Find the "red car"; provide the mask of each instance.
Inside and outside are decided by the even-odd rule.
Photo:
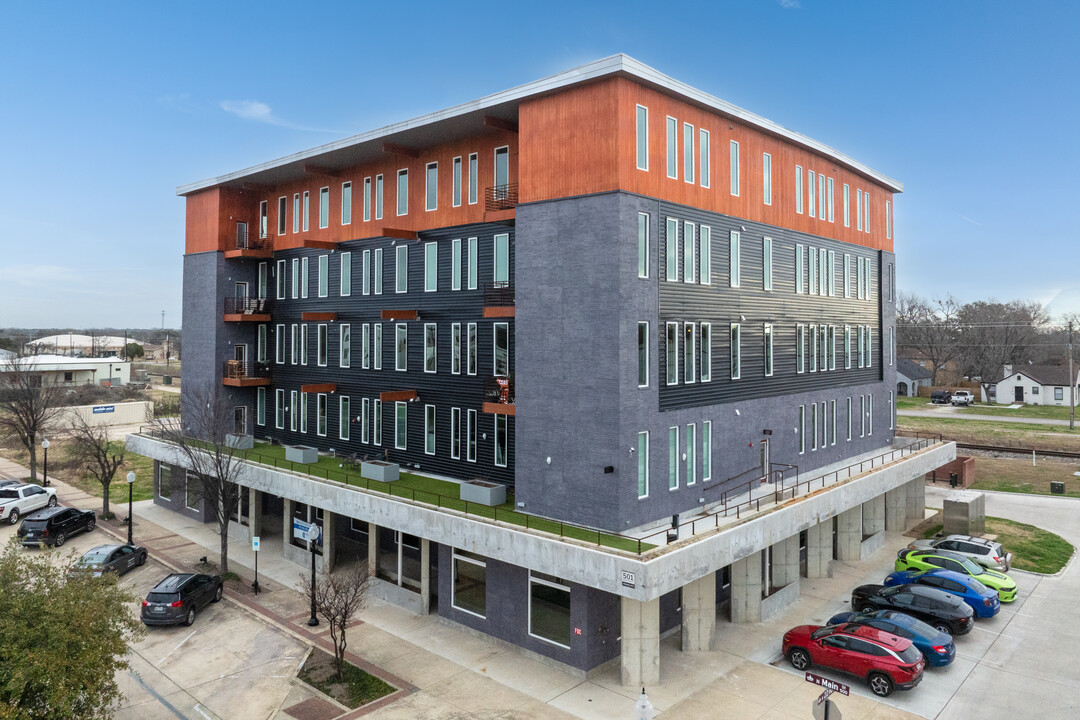
[[[784,634],[783,653],[797,670],[804,671],[815,665],[831,668],[866,680],[872,692],[881,697],[889,696],[894,688],[904,690],[913,688],[921,681],[924,667],[924,657],[911,641],[872,627],[852,623],[827,627],[808,625],[795,627]]]

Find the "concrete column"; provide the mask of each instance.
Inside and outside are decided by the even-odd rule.
[[[715,650],[716,601],[716,573],[710,573],[682,587],[682,626],[681,635],[683,652]]]
[[[249,488],[249,515],[248,519],[250,532],[252,536],[261,536],[263,527],[262,506],[262,493],[254,488]]]
[[[862,531],[864,536],[869,537],[885,530],[885,498],[883,493],[862,504],[862,520],[863,526]]]
[[[659,598],[647,601],[639,601],[624,597],[621,600],[621,678],[623,686],[638,687],[657,685],[660,679]]]
[[[421,567],[420,579],[421,585],[421,614],[426,615],[430,613],[431,597],[430,554],[430,540],[421,538],[421,559],[420,557]]]
[[[921,475],[907,483],[907,518],[909,522],[914,523],[921,522],[925,517],[925,480]]]
[[[843,561],[856,561],[861,559],[861,552],[863,512],[862,506],[858,505],[837,515],[837,559]]]
[[[377,569],[378,547],[378,533],[379,527],[375,524],[369,521],[368,526],[368,568],[369,576],[373,578],[377,576],[378,568]]]
[[[907,528],[908,485],[906,484],[885,493],[885,530],[891,532],[904,532]]]
[[[322,539],[322,559],[323,557],[322,569],[327,573],[332,572],[336,564],[336,514],[327,510],[323,510]]]
[[[731,622],[736,623],[761,622],[761,607],[762,593],[761,550],[731,564]]]
[[[293,505],[293,501],[287,498],[283,498],[283,523],[282,527],[283,535],[283,548],[288,546],[292,541],[293,533],[292,529],[293,515],[294,510]]]
[[[772,545],[772,583],[775,588],[781,588],[799,580],[800,573],[799,552],[799,536],[795,535]]]
[[[831,564],[833,551],[832,540],[832,518],[810,527],[807,532],[807,578],[819,578],[832,577],[832,569]]]

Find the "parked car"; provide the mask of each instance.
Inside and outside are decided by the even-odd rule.
[[[946,404],[950,403],[952,395],[951,391],[945,390],[937,390],[931,392],[931,402],[934,404]]]
[[[972,576],[988,587],[997,591],[1000,602],[1010,602],[1016,599],[1017,587],[1015,581],[1001,573],[987,569],[965,556],[942,550],[910,550],[906,548],[898,552],[898,557],[894,564],[895,571],[915,570],[927,570],[941,568]]]
[[[784,654],[796,669],[804,671],[815,665],[831,668],[866,680],[872,692],[881,697],[888,696],[895,689],[911,689],[921,681],[925,664],[922,654],[915,648],[911,641],[866,625],[848,623],[847,625],[826,627],[811,625],[798,626],[785,633],[782,646]]]
[[[33,546],[37,547],[42,545],[59,547],[63,545],[69,537],[79,532],[92,531],[96,525],[96,517],[94,511],[56,506],[51,506],[43,510],[36,511],[25,518],[18,530],[17,534],[23,546]]]
[[[89,573],[94,577],[99,577],[108,572],[114,572],[119,576],[134,568],[144,565],[147,559],[147,552],[145,548],[133,545],[108,544],[94,547],[74,563],[69,574],[74,574],[84,572]]]
[[[937,630],[955,636],[969,633],[973,625],[973,610],[960,599],[939,589],[910,584],[885,587],[874,583],[857,587],[851,594],[851,607],[865,614],[884,609],[895,610],[912,616],[927,623]]]
[[[182,573],[175,573],[167,576],[152,589],[142,603],[141,620],[147,625],[166,625],[183,624],[189,626],[194,622],[197,612],[210,603],[220,602],[223,592],[222,578],[217,575]]]
[[[1001,572],[1008,572],[1011,568],[1013,556],[1004,549],[998,542],[972,536],[955,534],[942,538],[917,540],[907,546],[911,549],[929,550],[931,549],[944,550],[968,557],[987,568]]]
[[[52,488],[46,488],[33,484],[21,484],[0,489],[0,521],[6,520],[12,525],[17,524],[20,518],[44,507],[53,507],[57,504],[56,490]]]
[[[943,569],[924,571],[911,571],[893,572],[885,578],[884,583],[886,587],[895,585],[914,584],[937,588],[961,598],[967,604],[971,607],[976,617],[987,618],[995,616],[1000,611],[1000,604],[997,592],[987,587],[971,576]]]
[[[4,479],[0,481],[0,488],[4,488],[8,487],[21,485],[24,484],[23,481],[11,479]]]
[[[952,393],[950,400],[951,404],[957,406],[961,405],[968,406],[975,404],[975,396],[969,391],[961,390]]]
[[[939,667],[947,665],[953,661],[956,651],[952,637],[947,633],[939,631],[926,623],[911,616],[894,610],[880,610],[872,613],[844,612],[833,616],[827,621],[827,625],[864,624],[912,641],[914,645],[923,655],[927,665],[931,667]]]

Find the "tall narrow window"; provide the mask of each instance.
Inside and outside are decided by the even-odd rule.
[[[266,387],[257,387],[256,406],[256,421],[258,425],[262,426],[266,424]]]
[[[478,153],[473,153],[469,155],[468,182],[468,201],[469,205],[478,203]]]
[[[865,327],[861,325],[858,328],[858,367],[862,369],[865,365]]]
[[[291,285],[291,299],[298,299],[299,295],[300,275],[300,266],[299,259],[294,257],[292,260]]]
[[[432,211],[437,209],[438,195],[438,163],[429,163],[426,167],[425,206],[425,211]]]
[[[804,278],[804,246],[800,244],[796,244],[795,251],[795,279],[796,293],[800,294],[805,291]]]
[[[376,398],[373,402],[372,424],[373,428],[373,441],[375,445],[382,445],[382,401]]]
[[[844,279],[843,283],[844,289],[844,298],[851,298],[851,261],[852,257],[850,254],[844,253],[843,266]]]
[[[407,449],[407,416],[408,404],[405,402],[395,402],[395,448],[403,450]]]
[[[831,410],[830,439],[830,444],[835,446],[836,442],[837,412],[837,408],[836,399],[830,400]]]
[[[494,376],[503,377],[509,376],[510,372],[508,322],[493,323],[493,349],[494,351],[493,360]]]
[[[404,244],[396,246],[396,262],[395,277],[396,281],[395,288],[395,293],[406,293],[408,289],[408,246]]]
[[[372,366],[374,370],[381,370],[382,366],[382,323],[375,323],[373,329],[372,354],[373,358]]]
[[[888,396],[889,429],[892,430],[894,427],[894,392],[890,389]]]
[[[894,363],[894,328],[889,325],[887,336],[887,351],[888,365],[892,366]]]
[[[425,261],[424,272],[425,284],[424,288],[425,292],[433,292],[437,291],[438,269],[438,242],[429,242],[425,244]]]
[[[818,412],[816,403],[810,403],[810,428],[811,450],[814,451],[818,448]]]
[[[508,463],[508,416],[503,414],[494,414],[495,428],[495,465],[498,467],[507,467]]]
[[[679,486],[679,470],[680,460],[679,431],[678,427],[669,427],[669,447],[668,451],[669,467],[669,490],[676,490]]]
[[[739,287],[741,276],[741,264],[740,233],[737,231],[731,231],[729,241],[730,287]]]
[[[763,203],[770,206],[772,202],[772,189],[771,184],[772,180],[771,173],[771,155],[768,153],[763,153],[762,163],[763,183]]]
[[[301,433],[306,433],[307,431],[309,411],[308,410],[308,393],[302,391],[299,395],[299,429]],[[294,404],[294,413],[295,411],[295,402]]]
[[[649,334],[649,322],[638,322],[637,342],[638,350],[638,387],[647,387],[649,383],[649,348],[648,344]]]
[[[371,400],[368,398],[363,398],[361,402],[361,442],[365,444],[370,443],[371,411]]]
[[[467,412],[467,428],[466,439],[467,461],[472,462],[477,462],[477,411],[470,408]]]
[[[310,198],[310,192],[304,190],[303,197],[302,224],[303,232],[309,232]]]
[[[702,187],[709,188],[711,184],[710,134],[707,130],[699,129],[699,154],[700,160],[699,165],[700,183]]]
[[[263,324],[258,325],[257,338],[257,349],[256,358],[257,362],[263,363],[267,362],[267,326]]]
[[[325,324],[319,324],[317,327],[317,364],[320,366],[326,366],[328,361],[328,326]]]
[[[765,237],[763,240],[763,289],[770,292],[773,288],[773,270],[772,249],[773,243],[771,237]]]
[[[803,188],[803,168],[796,164],[795,171],[795,205],[797,213],[802,214],[803,212],[804,193]]]
[[[698,231],[699,235],[699,258],[698,262],[699,266],[701,284],[706,285],[711,283],[711,228],[707,226],[701,226]]]
[[[702,456],[701,461],[703,482],[711,481],[711,421],[703,421],[702,426]]]
[[[649,433],[647,432],[639,432],[637,436],[637,445],[636,449],[637,459],[638,495],[639,499],[648,497],[649,493]]]
[[[636,168],[642,170],[648,170],[648,108],[637,104],[636,109]]]
[[[764,345],[763,349],[764,359],[764,374],[767,378],[773,375],[773,324],[766,323],[763,327],[763,333]]]
[[[694,140],[695,130],[694,126],[688,123],[683,123],[683,130],[684,181],[688,183],[695,183],[695,161]]]
[[[829,370],[836,370],[836,325],[829,325]]]
[[[666,120],[667,140],[666,154],[667,176],[670,178],[677,178],[678,174],[678,164],[677,141],[678,123],[676,119],[669,116]]]
[[[509,146],[496,148],[494,152],[494,184],[497,188],[501,188],[501,192],[505,192],[509,182]]]
[[[799,323],[796,327],[796,367],[797,373],[805,373],[805,334],[806,326]]]
[[[278,429],[284,429],[286,405],[285,404],[285,391],[281,389],[277,389],[275,392],[275,427]]]
[[[396,211],[398,216],[406,215],[408,211],[408,169],[400,169],[397,174]]]
[[[339,293],[341,296],[346,297],[351,295],[351,252],[344,252],[340,254],[339,267],[340,272]]]
[[[319,228],[324,229],[328,227],[329,221],[329,200],[330,192],[329,187],[320,187],[319,204]]]
[[[259,238],[266,238],[268,235],[268,201],[261,201],[259,207]]]
[[[328,297],[328,271],[329,255],[320,255],[318,258],[318,298]]]
[[[362,294],[366,295],[370,294],[371,266],[371,250],[364,250],[362,254],[362,275],[361,286]]]
[[[740,195],[740,175],[739,152],[739,143],[733,140],[730,143],[730,181],[731,195],[736,196]]]
[[[300,193],[294,193],[293,200],[293,224],[292,233],[299,233],[300,229],[301,208],[300,201]]]
[[[808,285],[810,294],[817,294],[818,290],[818,259],[817,250],[812,247],[808,249]]]
[[[450,414],[450,435],[451,441],[450,454],[452,459],[460,459],[461,455],[461,408],[453,407]]]
[[[693,222],[684,221],[683,226],[683,276],[684,282],[693,283],[697,281],[697,275],[695,262],[696,258],[696,229]]]
[[[370,325],[368,323],[363,323],[361,330],[361,369],[369,369],[371,362]]]
[[[808,183],[808,211],[809,217],[813,218],[816,217],[816,174],[813,170],[808,170],[807,185]]]
[[[823,173],[818,175],[818,204],[819,210],[818,215],[819,219],[823,221],[826,220],[826,178]]]
[[[472,237],[468,239],[468,289],[473,290],[477,289],[478,275],[478,238]]]
[[[452,264],[452,284],[451,289],[455,291],[461,290],[462,270],[462,239],[454,239],[452,242],[452,249],[451,256]]]
[[[688,486],[696,483],[697,476],[696,461],[696,426],[693,422],[686,426],[686,441],[685,445],[686,463],[686,483]]]
[[[375,187],[375,219],[378,220],[383,218],[384,195],[384,181],[382,173],[376,176]]]
[[[350,438],[350,423],[351,405],[349,396],[339,396],[339,439],[348,441]]]
[[[867,429],[868,427],[867,435],[873,435],[873,394],[867,394]]]
[[[278,227],[277,225],[278,235],[285,235],[287,230],[287,196],[279,197],[278,206]]]
[[[276,364],[285,364],[285,324],[277,324],[275,334],[275,360]]]
[[[887,239],[892,239],[892,225],[891,202],[886,200],[885,210],[886,235]]]
[[[701,323],[699,327],[700,345],[700,378],[702,382],[707,382],[711,380],[711,323]]]
[[[741,376],[741,327],[739,323],[732,323],[730,329],[730,359],[731,379],[739,379]]]
[[[371,220],[371,194],[372,186],[370,177],[366,177],[363,182],[363,219],[365,223]]]
[[[828,252],[826,248],[819,248],[819,294],[824,296],[828,294]]]
[[[850,227],[850,190],[849,185],[845,183],[843,186],[843,197],[842,201],[843,207],[843,221],[845,227]]]
[[[649,215],[646,213],[638,213],[638,273],[640,278],[649,278]]]
[[[437,370],[437,323],[424,323],[424,372],[429,373],[435,373]]]
[[[294,390],[290,392],[290,404],[289,408],[290,424],[290,431],[294,432],[297,431],[298,421],[298,415],[303,418],[301,425],[301,432],[306,432],[306,404],[302,409],[298,400],[300,394]],[[303,398],[306,403],[306,394],[303,394]]]
[[[351,365],[351,324],[341,324],[339,327],[339,367],[348,369]]]
[[[847,399],[847,441],[851,441],[853,436],[853,401],[850,395]]]
[[[805,454],[805,405],[800,405],[798,409],[797,422],[797,429],[799,448],[799,454]]]
[[[671,218],[667,218],[666,223],[666,235],[665,239],[666,253],[666,279],[669,281],[677,281],[679,272],[678,263],[678,220]]]
[[[493,279],[496,287],[509,287],[509,234],[505,233],[495,235],[493,241],[494,271],[494,275]]]
[[[835,271],[835,250],[828,250],[827,277],[827,290],[829,296],[836,296]]]
[[[851,369],[852,365],[851,352],[852,354],[852,330],[851,326],[845,325],[844,330],[844,347],[845,369]]]
[[[666,368],[666,383],[669,385],[674,385],[678,383],[678,323],[672,322],[667,322],[666,327],[665,352]]]
[[[374,288],[374,293],[378,295],[382,294],[383,276],[383,248],[378,248],[374,250],[373,272],[374,276],[373,282]]]
[[[828,220],[830,223],[834,222],[834,178],[830,177],[828,179],[827,197],[828,196],[827,204]]]
[[[462,337],[461,336],[461,323],[452,323],[452,330],[451,363],[451,370],[452,374],[461,374]]]
[[[818,326],[812,323],[809,327],[809,342],[810,346],[809,365],[809,371],[812,373],[817,372],[818,366]]]
[[[395,370],[400,371],[407,371],[407,356],[408,342],[407,325],[398,323],[395,327],[396,336],[395,343]]]
[[[696,328],[694,323],[684,323],[683,354],[684,380],[687,384],[696,382],[696,367],[697,363],[696,352]]]
[[[477,323],[468,323],[467,328],[467,362],[466,366],[468,375],[477,375],[477,370],[478,353],[477,344]]]
[[[452,172],[452,203],[453,207],[459,207],[462,202],[462,158],[459,156],[453,159]]]
[[[259,298],[264,298],[268,297],[268,262],[260,262],[258,266],[257,287],[257,291],[256,296]]]
[[[870,222],[870,195],[869,191],[864,191],[863,196],[864,205],[863,212],[865,233],[871,233]]]
[[[861,189],[857,189],[856,194],[856,208],[857,230],[862,231],[863,229],[863,209],[862,211],[863,203],[863,192]]]
[[[425,454],[430,455],[434,455],[436,451],[436,406],[428,403],[425,407]]]

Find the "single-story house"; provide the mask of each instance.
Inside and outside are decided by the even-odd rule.
[[[51,354],[78,357],[88,357],[95,358],[122,353],[126,342],[134,342],[134,339],[117,336],[98,335],[94,336],[71,333],[64,333],[35,339],[27,342],[24,349],[27,354]]]
[[[1003,404],[1020,403],[1038,405],[1068,405],[1070,401],[1070,380],[1067,366],[1057,366],[1023,365],[1019,366],[1005,365],[1003,369],[1003,378],[995,384],[996,394],[992,401]],[[1080,406],[1080,369],[1071,381],[1076,388],[1073,401]],[[983,402],[988,402],[983,391]]]
[[[930,386],[932,373],[913,360],[905,358],[897,358],[897,396],[918,397],[918,388]]]
[[[125,385],[131,382],[131,363],[118,357],[100,358],[81,358],[56,355],[29,355],[17,359],[19,365],[40,376],[42,385],[58,385],[68,387],[87,384],[116,385]]]

